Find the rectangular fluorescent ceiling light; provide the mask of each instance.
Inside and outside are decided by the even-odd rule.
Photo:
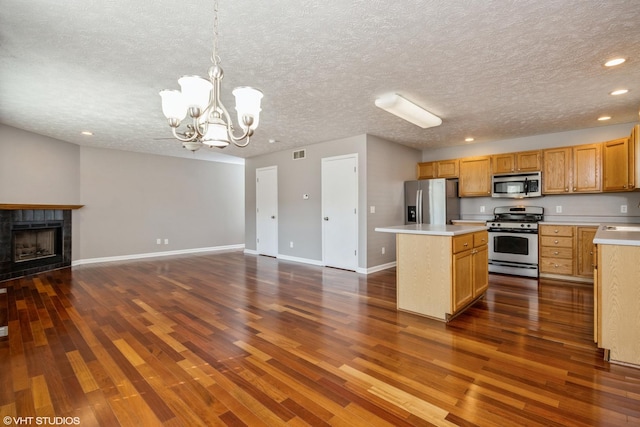
[[[397,94],[393,93],[391,94],[383,95],[375,100],[375,105],[380,108],[403,119],[423,128],[426,128],[438,126],[442,123],[441,119],[428,111]]]

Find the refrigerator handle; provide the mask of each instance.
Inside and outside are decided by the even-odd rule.
[[[417,192],[416,196],[417,214],[416,223],[419,224],[423,223],[422,218],[422,207],[423,209],[422,202],[422,191],[420,188]]]

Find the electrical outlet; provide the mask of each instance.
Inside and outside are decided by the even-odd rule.
[[[370,206],[370,212],[371,214],[375,214],[375,206]]]
[[[294,246],[294,242],[292,241],[290,241],[290,248],[293,248]]]
[[[620,208],[620,213],[627,213],[627,205],[621,205]]]
[[[169,239],[164,238],[166,239],[164,239],[164,244],[167,245],[169,244]]]
[[[556,213],[562,213],[562,207],[563,206],[559,205],[555,207],[556,209]]]
[[[485,206],[480,206],[480,213],[485,213]]]
[[[156,244],[159,245],[161,244],[161,239],[159,238],[156,239]]]
[[[381,249],[381,253],[384,254],[385,254],[385,247],[382,247]]]

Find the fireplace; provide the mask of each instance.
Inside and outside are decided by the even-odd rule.
[[[0,281],[64,267],[71,265],[71,209],[14,209],[12,210],[0,210]]]

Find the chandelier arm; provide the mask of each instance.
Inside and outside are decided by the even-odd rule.
[[[174,137],[180,141],[183,142],[191,142],[196,140],[198,136],[197,132],[192,135],[192,136],[188,138],[182,137],[177,133],[177,127],[172,127],[172,132]]]
[[[253,134],[253,130],[249,128],[245,131],[239,136],[234,135],[233,122],[225,106],[219,100],[219,106],[222,111],[225,121],[227,125],[227,130],[228,134],[231,139],[237,146],[242,147],[247,146],[248,142],[243,145],[239,145],[237,142],[249,137]]]
[[[250,142],[250,136],[247,135],[246,138],[246,142],[243,144],[236,142],[236,141],[233,137],[233,135],[231,135],[232,137],[232,142],[238,147],[242,148],[247,146]]]

